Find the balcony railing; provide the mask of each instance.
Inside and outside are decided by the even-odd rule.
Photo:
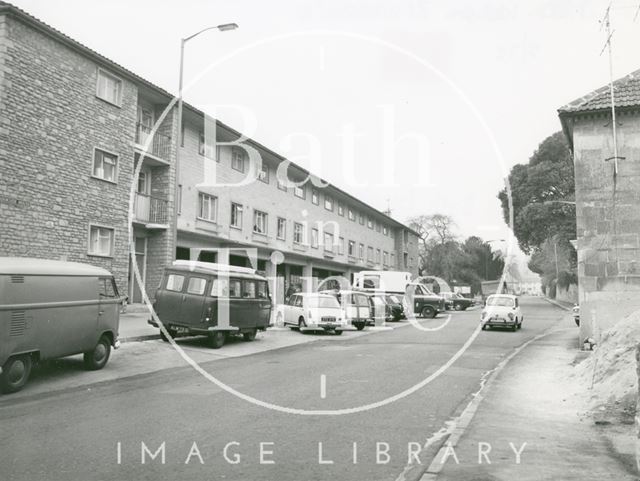
[[[170,161],[171,151],[171,137],[157,131],[156,131],[149,148],[149,153],[164,160]],[[151,136],[152,130],[149,126],[139,123],[137,123],[136,134],[136,143],[139,145],[146,146],[149,137]]]
[[[145,194],[137,193],[136,194],[134,206],[135,219],[142,222],[150,224],[157,224],[164,225],[168,224],[167,200],[156,198]]]

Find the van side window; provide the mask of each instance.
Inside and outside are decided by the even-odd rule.
[[[174,274],[170,274],[167,279],[166,285],[166,289],[170,291],[181,292],[183,287],[184,280],[184,276]]]
[[[212,282],[211,292],[211,296],[216,297],[229,297],[229,280],[224,278],[214,278]]]
[[[117,297],[117,292],[114,284],[114,280],[110,278],[99,278],[99,296],[102,297],[114,298]]]
[[[242,284],[243,284],[242,289],[242,297],[245,298],[255,298],[256,296],[256,286],[254,281],[252,281],[244,280]]]
[[[236,298],[240,297],[241,295],[241,280],[231,279],[229,282],[229,297]]]
[[[204,294],[206,286],[206,279],[202,278],[197,278],[193,277],[189,279],[187,290],[187,293],[192,294],[200,295]]]
[[[261,299],[266,299],[268,298],[268,294],[267,283],[263,281],[258,281],[257,284],[257,297]]]
[[[287,304],[291,306],[293,306],[295,305],[295,301],[297,297],[296,295],[291,295],[288,300]]]
[[[298,307],[302,307],[303,305],[303,300],[302,296],[296,296],[296,298],[294,302],[294,306]]]
[[[367,296],[359,295],[358,296],[354,296],[357,304],[358,306],[367,307],[369,306],[369,302]]]

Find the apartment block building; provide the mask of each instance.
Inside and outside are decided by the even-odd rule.
[[[279,279],[279,292],[287,286],[301,286],[303,277],[319,279],[338,274],[346,276],[363,269],[401,269],[418,273],[417,236],[409,228],[332,185],[316,186],[310,182],[286,186],[276,179],[276,168],[287,160],[251,139],[244,142],[259,152],[263,170],[248,180],[252,164],[244,146],[227,145],[241,137],[240,133],[217,121],[214,141],[205,140],[205,113],[185,103],[180,136],[178,132],[178,115],[171,94],[8,3],[0,3],[0,255],[64,259],[95,264],[113,271],[121,291],[128,294],[133,302],[142,301],[128,249],[133,248],[141,279],[150,296],[158,285],[163,267],[177,257],[244,265],[255,263],[255,268]],[[291,181],[301,182],[310,174],[292,163],[286,173]],[[210,182],[212,168],[218,182]],[[174,236],[176,209],[178,232]]]

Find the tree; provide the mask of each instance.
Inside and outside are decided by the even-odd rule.
[[[420,240],[419,252],[420,262],[420,273],[424,273],[424,268],[427,264],[428,253],[435,245],[442,244],[455,240],[455,236],[452,231],[455,227],[455,221],[449,216],[437,213],[430,215],[423,215],[414,217],[408,220],[408,224],[412,229],[418,233]]]

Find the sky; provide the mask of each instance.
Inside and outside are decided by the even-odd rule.
[[[84,44],[171,92],[177,92],[180,39],[209,26],[235,21],[241,28],[230,32],[209,31],[186,43],[184,99],[382,211],[391,206],[392,216],[403,222],[415,215],[441,213],[453,216],[460,236],[478,235],[487,240],[506,238],[509,234],[496,196],[511,166],[526,162],[541,141],[560,129],[557,108],[609,82],[609,57],[602,52],[607,36],[600,23],[609,2],[601,0],[454,1],[306,0],[166,1],[12,0],[14,4]],[[640,44],[640,18],[634,19],[640,0],[613,1],[611,12],[614,78],[640,68],[640,56],[631,49]]]

